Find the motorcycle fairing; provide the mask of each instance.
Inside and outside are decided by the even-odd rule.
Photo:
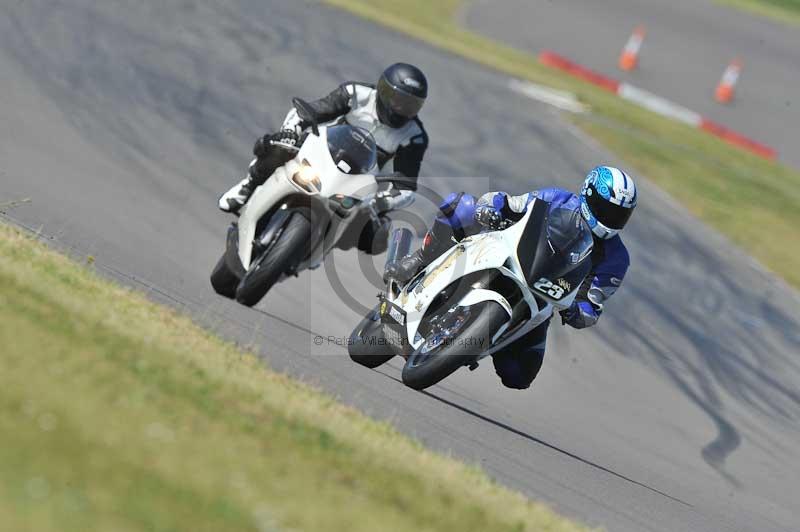
[[[319,136],[309,135],[295,158],[280,167],[260,186],[256,188],[251,197],[240,212],[239,229],[238,256],[245,271],[250,267],[252,260],[252,249],[258,224],[261,218],[287,197],[293,195],[306,195],[309,202],[317,202],[327,210],[328,197],[338,194],[351,197],[362,202],[366,201],[377,189],[375,178],[369,174],[347,174],[337,167],[328,151],[327,127],[319,127]],[[347,227],[349,220],[345,220],[333,225],[336,235],[328,235],[331,225],[326,223],[321,240],[325,245],[315,244],[309,256],[298,267],[298,271],[321,264],[324,257],[330,250]],[[293,182],[292,178],[300,169],[304,161],[310,164],[315,173],[319,176],[320,186],[319,190],[310,191]]]
[[[520,260],[521,254],[524,258],[532,252],[523,246],[523,235],[526,231],[530,234],[538,233],[539,238],[548,213],[548,203],[535,199],[530,205],[522,219],[507,229],[478,234],[465,238],[431,263],[418,278],[414,279],[407,290],[403,290],[393,302],[401,307],[406,314],[406,337],[414,348],[421,346],[425,339],[418,332],[421,323],[435,297],[451,284],[472,273],[490,270],[494,270],[509,278],[520,287],[524,302],[530,307],[530,319],[501,343],[484,352],[483,356],[487,356],[507,345],[550,318],[555,309],[567,308],[575,298],[579,287],[577,282],[568,292],[557,299],[540,292],[535,295],[527,281],[526,270]],[[500,337],[510,324],[513,309],[503,294],[488,287],[479,286],[471,290],[457,303],[461,306],[468,306],[484,301],[496,301],[509,314],[509,322],[499,330],[493,341]],[[583,256],[576,267],[581,266],[587,261]],[[526,264],[529,274],[531,265],[529,260]]]

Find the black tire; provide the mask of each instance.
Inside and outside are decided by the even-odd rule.
[[[492,338],[503,324],[508,320],[508,314],[498,303],[490,301],[473,305],[470,309],[470,316],[455,340],[437,347],[433,353],[428,355],[423,355],[420,348],[414,351],[407,360],[402,372],[402,381],[408,386],[417,390],[422,390],[436,384],[463,366],[471,364],[488,346]],[[471,342],[459,341],[459,339],[468,340]]]
[[[377,308],[371,311],[358,325],[351,334],[348,343],[348,353],[353,361],[368,368],[373,369],[378,367],[393,358],[394,354],[385,342],[381,346],[381,340],[384,336]]]
[[[278,239],[267,252],[265,256],[258,258],[256,264],[251,267],[242,279],[236,290],[236,300],[243,305],[250,307],[256,305],[279,279],[285,273],[300,263],[307,254],[312,231],[311,222],[301,214],[295,212],[286,223]]]
[[[240,281],[239,277],[228,267],[226,260],[226,254],[223,254],[214,268],[210,278],[211,284],[217,294],[233,299],[235,297],[237,287]]]

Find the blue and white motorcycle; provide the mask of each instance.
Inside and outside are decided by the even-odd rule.
[[[351,359],[372,369],[398,355],[406,358],[402,373],[402,382],[415,389],[424,389],[437,383],[463,366],[474,369],[481,359],[499,351],[551,317],[555,311],[569,308],[591,267],[590,258],[593,243],[590,230],[578,213],[564,209],[550,209],[550,204],[538,199],[532,202],[521,219],[505,229],[481,233],[467,237],[454,245],[403,286],[390,278],[377,306],[363,319],[350,336],[348,346]],[[406,243],[397,252],[395,242],[410,242],[410,235],[399,229],[393,233],[390,260],[409,251]]]

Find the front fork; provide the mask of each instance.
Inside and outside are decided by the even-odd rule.
[[[292,213],[284,205],[273,213],[269,220],[265,229],[254,239],[252,244],[253,248],[253,257],[255,258],[260,256],[270,248],[275,241],[279,238],[283,231],[285,224]]]

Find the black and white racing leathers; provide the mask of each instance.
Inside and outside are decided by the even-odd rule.
[[[347,122],[351,125],[363,128],[372,134],[378,147],[378,160],[380,169],[384,173],[399,172],[408,179],[402,187],[407,190],[416,190],[421,164],[428,145],[428,138],[421,121],[417,118],[411,120],[398,129],[382,124],[378,118],[376,107],[377,92],[374,85],[356,82],[348,82],[341,85],[325,97],[310,103],[319,123]],[[307,126],[299,117],[296,110],[292,108],[284,121],[283,129],[295,130],[299,135]]]
[[[357,82],[346,82],[321,99],[309,103],[318,124],[333,124],[345,122],[364,129],[372,134],[378,147],[378,162],[380,172],[384,174],[398,173],[402,176],[393,180],[400,193],[389,200],[385,205],[391,210],[401,208],[410,204],[413,200],[422,161],[428,145],[428,137],[419,118],[414,118],[401,127],[395,128],[385,125],[379,120],[376,108],[377,91],[373,85]],[[262,183],[282,164],[291,158],[291,152],[282,152],[280,146],[274,147],[264,138],[256,142],[253,153],[256,157],[250,166],[248,176],[220,198],[219,207],[224,211],[235,212],[245,203],[254,189]],[[292,108],[283,122],[282,129],[295,132],[299,137],[310,124],[306,124],[299,116],[296,109]]]

